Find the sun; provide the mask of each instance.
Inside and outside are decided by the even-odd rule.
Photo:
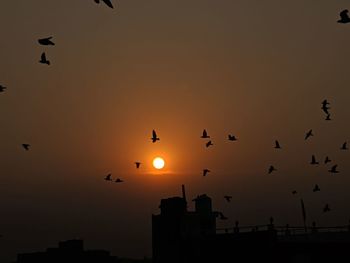
[[[165,165],[165,163],[164,159],[160,157],[156,157],[155,159],[154,157],[153,164],[154,168],[158,169],[162,169]]]

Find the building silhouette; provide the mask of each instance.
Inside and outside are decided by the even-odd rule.
[[[49,248],[42,252],[26,253],[18,254],[16,263],[59,263],[72,262],[95,263],[118,263],[120,262],[118,258],[110,255],[110,252],[105,250],[84,250],[84,245],[83,240],[78,240],[74,239],[76,240],[71,240],[60,242],[57,248]]]
[[[259,262],[264,261],[275,263],[318,262],[350,262],[350,230],[349,226],[326,228],[318,228],[314,221],[311,228],[284,226],[275,226],[272,216],[268,225],[240,227],[237,220],[234,227],[225,229],[216,229],[216,217],[221,214],[212,210],[211,198],[206,195],[201,195],[194,199],[195,203],[195,211],[188,211],[184,185],[182,197],[173,197],[161,200],[159,215],[152,215],[152,231],[153,263],[218,262],[222,263],[231,262]]]

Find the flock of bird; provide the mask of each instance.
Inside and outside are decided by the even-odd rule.
[[[323,100],[321,110],[326,114],[325,120],[329,121],[331,120],[330,107],[329,108],[330,103],[326,100]],[[340,12],[340,19],[336,22],[344,24],[350,23],[350,18],[348,15],[348,10],[346,9]],[[43,46],[54,46],[55,44],[52,40],[53,37],[48,37],[44,38],[38,39],[38,43]],[[204,129],[200,138],[205,139],[210,139],[204,144],[207,148],[214,145],[208,134],[208,132]],[[104,180],[117,183],[125,182],[121,178],[112,179],[112,174],[108,174],[108,175],[104,177]],[[50,62],[47,58],[45,52],[42,52],[39,63],[43,64],[50,65]],[[153,144],[160,140],[155,130],[153,130],[151,140]],[[334,164],[328,171],[330,173],[340,173],[337,169],[338,164]],[[315,155],[312,155],[310,165],[318,165],[319,163],[316,159]],[[305,134],[305,140],[307,140],[314,135],[312,129]],[[109,7],[114,8],[111,0],[102,0],[103,3]],[[278,170],[273,165],[272,164],[268,169],[268,175]],[[238,139],[235,135],[229,134],[227,139],[230,141],[237,141]],[[27,143],[23,143],[22,146],[24,150],[29,151],[31,146],[31,145]],[[276,139],[274,149],[282,149],[281,144]],[[202,172],[203,177],[207,176],[210,171],[209,169],[205,168]],[[340,148],[342,150],[348,150],[347,143],[348,142],[344,142]],[[0,93],[4,92],[8,88],[0,84]],[[224,198],[227,202],[231,202],[232,196],[225,195]],[[313,192],[317,192],[320,191],[320,187],[316,184],[313,189]],[[331,211],[330,210],[329,204],[326,204],[323,210],[325,212]],[[136,168],[139,169],[141,165],[141,162],[137,161],[135,163]],[[325,157],[324,164],[331,162],[328,156]],[[220,217],[222,219],[227,219],[221,212]],[[297,190],[293,190],[291,194],[297,194]],[[93,1],[98,4],[102,1],[98,0]]]

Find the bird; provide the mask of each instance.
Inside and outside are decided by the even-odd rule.
[[[328,169],[328,172],[333,173],[339,173],[338,169],[337,171],[337,166],[339,165],[333,165],[329,171]]]
[[[278,141],[276,139],[275,143],[275,147],[273,148],[277,149],[281,149],[281,147]]]
[[[327,203],[323,209],[324,214],[325,212],[329,212],[331,210],[329,206],[329,203],[328,205]]]
[[[104,179],[104,180],[108,181],[112,181],[111,176],[113,175],[109,173]]]
[[[4,86],[0,85],[0,92],[4,92],[6,90],[4,89],[8,89]]]
[[[225,216],[224,216],[222,212],[219,212],[220,219],[222,220],[226,220],[229,219]]]
[[[229,202],[230,202],[232,198],[232,196],[225,195],[224,197],[228,203]]]
[[[330,160],[328,156],[326,156],[326,158],[324,162],[326,164],[329,162],[331,162],[331,158]]]
[[[320,163],[316,161],[315,155],[312,155],[312,159],[310,163],[310,164],[315,165],[319,164]]]
[[[323,104],[323,106],[321,108],[328,116],[329,112],[328,110],[331,108],[326,106],[328,105]]]
[[[206,147],[212,146],[213,144],[211,140],[210,140],[206,143]]]
[[[41,56],[41,60],[39,61],[40,63],[50,65],[50,61],[46,59],[46,55],[44,51]]]
[[[340,19],[336,22],[340,23],[344,23],[342,24],[349,23],[350,21],[350,19],[348,15],[348,10],[346,9],[342,11],[341,10],[340,15],[339,13],[341,19]]]
[[[297,192],[298,191],[294,190],[292,192],[293,196],[295,194],[297,194]]]
[[[135,162],[136,167],[138,170],[139,166],[140,168],[141,162]]]
[[[211,171],[209,169],[203,169],[203,176],[205,176]]]
[[[55,43],[51,41],[52,37],[48,37],[46,38],[38,39],[39,44],[44,45],[55,45]]]
[[[318,185],[316,184],[313,189],[313,193],[314,192],[320,191],[320,189]]]
[[[28,151],[31,145],[29,144],[22,144],[22,147],[27,151]]]
[[[325,119],[326,120],[331,120],[330,115],[331,114],[328,114]]]
[[[269,175],[270,174],[274,171],[276,171],[276,168],[275,170],[274,166],[271,165],[268,170]]]
[[[160,140],[160,138],[158,138],[155,130],[153,130],[152,133],[152,138],[151,139],[154,144],[155,142]]]
[[[229,133],[228,138],[228,140],[232,141],[236,141],[237,139],[234,135],[230,135]]]
[[[115,183],[120,183],[124,182],[122,179],[118,178],[115,180]]]
[[[344,150],[348,150],[347,143],[348,142],[344,142],[341,148],[339,149]]]
[[[310,130],[306,133],[305,140],[306,140],[311,136],[313,136],[312,129]]]
[[[208,136],[206,129],[204,129],[202,134],[201,138],[210,138],[210,136]]]
[[[111,1],[109,0],[102,0],[107,6],[113,9],[114,8]],[[100,0],[94,0],[95,2],[99,4],[100,2]]]

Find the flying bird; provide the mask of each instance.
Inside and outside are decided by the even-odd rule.
[[[348,15],[348,10],[346,9],[342,11],[341,11],[339,15],[340,15],[340,19],[336,22],[340,23],[344,23],[342,24],[349,23],[350,21],[350,19]]]
[[[152,138],[151,139],[154,144],[158,139],[158,141],[161,139],[158,138],[155,130],[153,130],[152,133]]]
[[[320,108],[328,115],[329,115],[329,111],[327,111],[331,108],[326,106],[328,105],[324,105]]]
[[[55,43],[51,41],[52,37],[48,37],[46,38],[38,39],[39,44],[44,45],[55,45]]]
[[[275,147],[273,148],[277,149],[281,149],[281,147],[278,141],[276,139],[275,143]]]
[[[328,205],[327,203],[323,209],[324,214],[325,212],[329,212],[331,210],[329,206],[329,203]]]
[[[140,168],[141,162],[135,162],[136,167],[138,170],[139,166]]]
[[[206,143],[206,147],[212,146],[213,144],[211,140],[210,140]]]
[[[208,169],[204,169],[203,172],[203,176],[205,176],[211,171]]]
[[[339,149],[344,150],[348,150],[347,143],[348,142],[344,142],[341,148]]]
[[[270,174],[274,171],[276,171],[276,168],[275,170],[274,166],[271,165],[268,170],[269,175]]]
[[[316,184],[313,189],[313,192],[317,192],[321,190],[320,189],[318,185]]]
[[[0,92],[4,92],[6,90],[4,89],[8,89],[4,86],[0,85]]]
[[[232,141],[236,141],[237,139],[234,135],[230,135],[229,133],[228,138],[228,140]]]
[[[107,181],[112,181],[111,177],[112,175],[113,174],[109,174],[103,179]]]
[[[312,159],[310,163],[310,164],[315,165],[319,164],[320,163],[316,161],[315,155],[312,155]]]
[[[113,9],[114,8],[111,1],[109,0],[102,0],[107,6]],[[95,2],[99,4],[100,2],[100,0],[94,0]]]
[[[125,182],[121,179],[117,178],[115,181],[115,183],[120,183]]]
[[[224,197],[228,203],[229,202],[230,202],[232,198],[232,196],[229,196],[225,195]]]
[[[333,173],[339,173],[338,169],[337,171],[337,166],[339,165],[333,165],[329,171],[328,169],[328,172]]]
[[[222,212],[219,212],[220,219],[222,220],[226,220],[229,219],[225,216],[224,216]]]
[[[40,63],[50,65],[50,61],[46,59],[46,55],[44,51],[41,56],[41,60],[39,61]]]
[[[202,134],[201,138],[210,138],[210,136],[208,136],[206,129],[204,129]]]
[[[31,145],[29,144],[22,144],[22,147],[27,151],[28,151]]]
[[[306,140],[311,136],[313,136],[312,129],[310,130],[306,133],[305,140]]]
[[[326,156],[326,158],[324,162],[326,164],[329,162],[331,162],[331,158],[330,160],[328,156]]]

